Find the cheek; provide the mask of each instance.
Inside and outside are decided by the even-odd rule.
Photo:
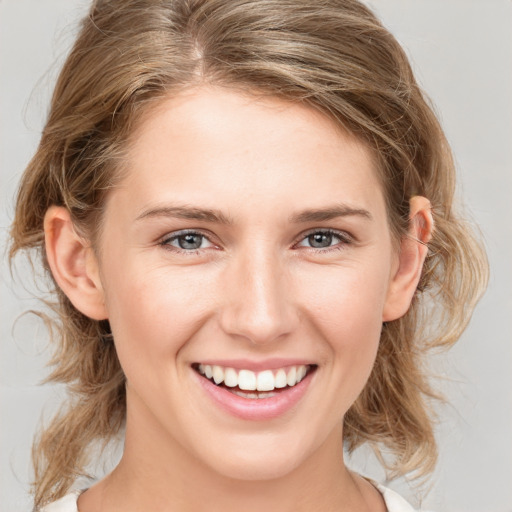
[[[205,315],[205,306],[201,299],[202,291],[196,287],[190,285],[190,281],[184,278],[176,279],[167,271],[152,269],[143,266],[146,270],[139,275],[135,272],[110,272],[106,288],[107,306],[111,328],[121,364],[128,377],[132,371],[137,371],[139,361],[145,361],[149,368],[157,368],[167,363],[178,354],[181,348],[200,326]]]
[[[376,265],[372,267],[368,265],[353,265],[344,267],[321,269],[315,273],[311,273],[300,285],[302,300],[313,319],[317,322],[319,331],[326,330],[331,334],[338,333],[344,335],[339,337],[344,342],[350,344],[357,344],[357,340],[367,332],[370,337],[380,330],[382,322],[382,313],[386,299],[389,277],[386,265]]]
[[[318,274],[306,287],[315,291],[304,295],[311,324],[311,331],[324,340],[326,362],[334,371],[333,376],[348,394],[348,401],[355,399],[364,386],[373,366],[379,344],[382,325],[382,313],[387,292],[388,274],[385,266],[365,267],[366,271],[358,271],[357,267],[331,270],[329,279]],[[313,283],[318,284],[315,289]]]
[[[351,401],[355,399],[364,386],[371,372],[379,344],[382,325],[379,311],[380,301],[374,301],[371,308],[367,307],[372,303],[370,301],[364,302],[361,298],[345,297],[337,303],[338,308],[332,308],[327,314],[328,316],[323,323],[323,335],[327,338],[332,357],[333,366],[338,369],[337,377],[343,380],[343,386],[351,395]]]

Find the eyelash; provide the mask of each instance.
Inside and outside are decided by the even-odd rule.
[[[352,244],[354,240],[352,236],[346,232],[329,229],[314,229],[302,234],[293,244],[294,247],[301,242],[314,235],[318,234],[330,236],[339,240],[337,244],[323,248],[317,248],[309,246],[302,246],[316,253],[324,253],[342,250],[348,245]],[[166,235],[158,244],[167,250],[177,253],[189,256],[201,254],[202,248],[188,250],[171,245],[171,242],[187,235],[197,235],[208,241],[214,248],[215,245],[206,234],[196,230],[183,230],[172,233],[171,236]]]
[[[307,247],[312,251],[316,253],[324,253],[334,251],[339,251],[345,249],[347,245],[354,243],[354,238],[349,234],[347,232],[330,229],[314,229],[302,234],[301,234],[299,239],[293,244],[296,245],[300,242],[305,240],[310,237],[317,234],[325,235],[337,238],[339,241],[337,244],[323,248]]]
[[[200,254],[201,248],[189,250],[177,247],[171,245],[171,242],[176,240],[187,235],[197,235],[201,237],[206,240],[214,246],[215,246],[208,236],[200,231],[194,230],[182,230],[173,233],[164,237],[159,244],[161,246],[167,250],[177,253],[187,255],[196,255]]]

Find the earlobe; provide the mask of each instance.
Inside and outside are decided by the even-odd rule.
[[[77,234],[68,211],[65,207],[51,206],[46,213],[44,221],[45,247],[48,261],[54,278],[58,285],[77,309],[86,316],[96,320],[102,320],[108,318],[104,298],[104,293],[100,277],[98,262],[93,250],[87,242]]]
[[[408,235],[401,240],[398,258],[398,267],[392,277],[389,285],[387,297],[383,312],[383,322],[395,320],[405,315],[409,308],[420,279],[425,259],[428,253],[428,244],[432,236],[434,225],[430,202],[425,197],[415,196],[410,201],[409,229]]]

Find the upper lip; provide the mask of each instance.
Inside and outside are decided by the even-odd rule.
[[[269,370],[278,369],[290,366],[307,365],[314,365],[313,361],[302,358],[271,358],[269,359],[261,360],[257,361],[248,359],[207,359],[198,361],[194,364],[200,364],[213,366],[215,365],[228,368],[241,369],[245,369],[255,371]]]

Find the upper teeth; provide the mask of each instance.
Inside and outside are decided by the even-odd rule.
[[[276,388],[283,388],[287,386],[293,386],[300,382],[306,374],[308,367],[305,365],[294,366],[275,370],[265,370],[257,373],[250,370],[244,369],[239,370],[228,367],[223,367],[216,365],[207,365],[199,364],[198,369],[200,373],[204,375],[209,379],[213,379],[216,384],[224,383],[228,387],[238,387],[243,390],[273,391]]]

